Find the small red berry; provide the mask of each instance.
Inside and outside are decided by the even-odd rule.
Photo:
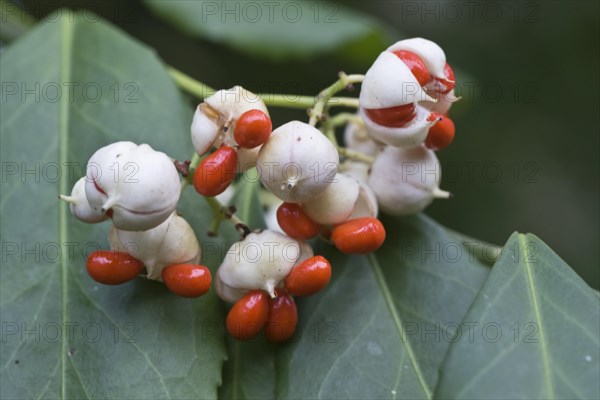
[[[202,161],[196,169],[193,179],[195,190],[202,195],[209,197],[215,196],[223,192],[230,185],[234,178],[236,173],[237,159],[237,152],[233,147],[227,146],[222,146]]]
[[[245,112],[239,118],[236,123],[234,131],[234,137],[239,146],[248,149],[254,148],[261,145],[267,141],[272,131],[272,122],[268,115],[262,111],[257,109],[253,109]]]
[[[334,227],[332,234],[332,240],[336,248],[342,252],[348,254],[363,254],[372,252],[376,250],[382,245],[385,240],[386,234],[385,229],[382,224],[378,219],[370,217],[364,217],[347,221]]]
[[[425,143],[426,147],[432,150],[439,150],[448,147],[453,141],[455,134],[455,126],[452,120],[449,118],[440,114],[432,113],[427,120],[431,121],[436,119],[440,120],[435,125],[430,128]]]
[[[227,330],[231,336],[239,340],[248,340],[256,336],[263,328],[267,322],[269,315],[269,302],[266,292],[262,291],[251,291],[236,302],[229,312],[226,319],[226,326]]]
[[[421,57],[414,53],[409,51],[403,50],[402,50],[392,52],[403,61],[409,68],[421,86],[423,86],[428,83],[431,79],[430,74],[424,62]]]
[[[100,250],[92,253],[87,257],[86,267],[87,271],[91,278],[100,283],[111,285],[116,285],[124,283],[133,279],[139,274],[144,267],[142,262],[125,252],[121,252],[110,250]]]
[[[279,225],[287,235],[295,239],[302,240],[306,240],[317,236],[321,229],[321,225],[311,220],[299,204],[285,202],[280,205],[277,211],[277,220]]]
[[[168,266],[162,270],[162,279],[169,290],[182,297],[192,298],[201,296],[209,291],[212,281],[212,277],[210,271],[205,266],[192,264],[174,264]]]
[[[408,104],[388,108],[376,109],[367,109],[365,110],[370,119],[380,125],[390,127],[403,127],[415,118],[415,103],[410,103]]]
[[[285,279],[284,284],[286,290],[293,296],[305,296],[313,294],[324,288],[328,283],[331,277],[331,266],[327,259],[321,256],[315,256],[307,259],[293,268]]]
[[[289,339],[293,336],[297,326],[298,317],[296,304],[291,296],[281,289],[276,289],[277,297],[273,299],[269,299],[269,314],[265,329],[265,335],[268,341],[278,343],[283,342]]]

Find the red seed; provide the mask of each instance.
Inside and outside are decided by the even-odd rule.
[[[331,277],[331,266],[327,259],[321,256],[315,256],[307,259],[293,268],[285,279],[284,284],[285,289],[293,296],[305,296],[313,294],[323,289],[328,283]]]
[[[347,221],[334,227],[332,234],[332,240],[336,248],[342,252],[348,254],[364,254],[372,252],[376,250],[382,245],[385,240],[386,234],[385,229],[382,224],[378,219],[370,217],[364,217]]]
[[[415,118],[415,103],[409,103],[409,104],[392,107],[379,109],[367,109],[365,110],[370,119],[380,125],[390,127],[403,127]]]
[[[227,146],[222,146],[203,160],[195,171],[193,180],[195,190],[203,196],[212,197],[217,195],[226,190],[233,180],[236,174],[237,158],[237,152],[233,147]]]
[[[265,335],[267,339],[272,342],[278,343],[286,341],[293,336],[297,326],[298,318],[296,305],[292,297],[283,290],[281,289],[276,289],[277,297],[273,299],[269,299],[269,314],[265,329]]]
[[[414,53],[409,51],[402,50],[392,52],[403,61],[409,68],[421,86],[426,85],[431,79],[430,74],[424,62],[421,57]]]
[[[452,142],[455,136],[455,126],[452,120],[449,118],[440,114],[432,113],[428,119],[430,121],[436,119],[440,119],[435,125],[430,128],[425,143],[426,147],[432,150],[439,150],[448,147]]]
[[[227,330],[231,336],[239,340],[248,340],[256,336],[263,328],[267,322],[269,315],[269,303],[266,292],[262,291],[251,291],[236,302],[227,315],[226,324]]]
[[[268,115],[262,111],[257,109],[253,109],[245,112],[237,120],[234,131],[234,137],[239,146],[248,149],[254,148],[261,145],[267,141],[271,133],[272,127],[272,122]]]
[[[442,79],[438,78],[434,79],[439,82],[447,88],[441,93],[445,94],[449,93],[452,89],[454,89],[456,85],[455,78],[455,74],[453,70],[450,65],[446,63],[444,71],[446,78],[447,79]]]
[[[110,250],[100,250],[92,253],[87,257],[86,268],[89,276],[97,282],[109,285],[116,285],[124,283],[133,279],[139,275],[144,266],[142,262],[125,252],[121,252]]]
[[[321,225],[311,220],[299,204],[289,203],[282,203],[277,210],[277,220],[279,225],[287,235],[295,239],[302,240],[306,240],[317,236],[321,229]]]
[[[162,270],[162,279],[169,290],[182,297],[192,298],[201,296],[209,291],[212,281],[212,277],[210,271],[205,266],[193,264],[174,264],[168,266]]]

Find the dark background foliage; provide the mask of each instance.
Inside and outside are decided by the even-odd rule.
[[[343,4],[378,18],[386,35],[363,38],[335,51],[276,60],[237,51],[225,45],[185,35],[153,14],[139,1],[23,1],[22,6],[39,19],[58,8],[90,9],[154,48],[164,61],[216,87],[228,87],[239,84],[261,91],[273,90],[311,95],[334,80],[338,70],[363,74],[379,51],[396,39],[420,35],[438,42],[444,49],[450,62],[458,68],[463,101],[452,108],[458,136],[451,147],[438,154],[447,175],[442,187],[457,195],[452,201],[436,201],[426,212],[445,226],[483,240],[503,244],[512,231],[533,232],[543,239],[595,288],[600,287],[599,224],[599,72],[600,4],[595,1],[422,2],[416,1],[356,1]],[[275,125],[303,115],[297,111],[275,110]]]

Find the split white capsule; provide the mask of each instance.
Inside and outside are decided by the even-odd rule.
[[[153,228],[165,221],[175,209],[179,199],[180,189],[180,182],[178,173],[171,159],[164,153],[156,151],[146,144],[138,145],[131,142],[117,142],[99,149],[88,161],[85,188],[86,197],[91,207],[99,209],[110,216],[115,226],[120,230],[141,231]]]
[[[275,297],[275,289],[285,278],[294,266],[308,258],[313,256],[312,248],[307,244],[293,239],[285,235],[268,230],[257,233],[250,233],[244,240],[234,243],[227,253],[217,272],[217,281],[221,281],[216,286],[218,295],[226,301],[236,300],[249,290],[265,290],[271,297]]]
[[[308,124],[297,121],[291,121],[274,130],[269,139],[262,147],[258,155],[257,166],[261,181],[268,190],[283,201],[297,203],[307,202],[321,194],[331,182],[338,170],[339,160],[339,155],[334,145],[317,129]]]
[[[85,193],[85,177],[83,177],[75,183],[70,196],[64,195],[59,196],[60,199],[69,203],[70,211],[77,219],[87,223],[97,223],[108,219],[106,213],[102,211],[101,207],[92,208],[87,199]]]
[[[123,251],[143,262],[146,266],[148,279],[162,281],[161,273],[164,268],[172,264],[198,264],[201,256],[201,250],[197,239],[192,228],[185,219],[173,212],[169,218],[155,228],[140,232],[125,231],[117,229],[113,226],[109,234],[109,243],[112,250]]]

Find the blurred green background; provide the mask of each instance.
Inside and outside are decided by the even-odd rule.
[[[449,61],[458,71],[459,93],[464,99],[451,110],[458,130],[454,145],[438,153],[445,175],[442,187],[456,194],[452,201],[437,201],[425,211],[446,226],[482,240],[502,245],[513,231],[532,232],[542,238],[595,288],[600,287],[599,220],[599,147],[600,3],[596,1],[494,1],[487,2],[417,1],[295,2],[211,2],[189,0],[180,2],[158,1],[24,1],[14,2],[39,19],[62,7],[91,10],[154,48],[167,63],[218,88],[240,84],[254,91],[296,93],[311,96],[336,79],[337,72],[364,73],[381,50],[398,39],[420,36],[436,41],[445,51]],[[293,118],[304,118],[302,111],[272,110],[275,126]],[[261,8],[262,16],[256,15],[256,7]],[[298,20],[298,9],[305,14]]]

